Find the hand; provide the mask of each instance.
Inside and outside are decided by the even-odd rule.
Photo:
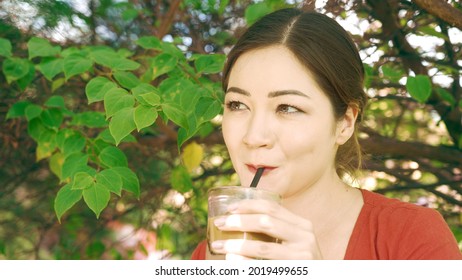
[[[227,259],[234,258],[280,259],[307,259],[311,260],[316,259],[323,259],[313,230],[312,223],[305,219],[292,213],[277,203],[263,200],[245,200],[229,207],[230,215],[215,220],[215,224],[221,231],[237,231],[256,232],[263,233],[276,238],[282,243],[275,243],[252,240],[222,240],[216,241],[211,244],[215,251],[222,254],[226,254]]]

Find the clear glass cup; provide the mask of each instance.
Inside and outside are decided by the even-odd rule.
[[[255,188],[235,186],[223,186],[213,188],[208,191],[208,214],[207,237],[209,247],[211,254],[217,254],[212,250],[211,243],[217,240],[239,239],[258,240],[268,242],[279,242],[276,238],[267,235],[263,233],[232,231],[221,231],[215,226],[214,221],[223,216],[229,215],[228,208],[230,205],[246,199],[259,199],[275,201],[279,204],[281,203],[281,198],[279,194],[264,190]]]

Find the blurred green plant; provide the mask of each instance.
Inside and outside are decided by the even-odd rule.
[[[0,178],[4,183],[0,190],[0,258],[15,259],[31,258],[60,259],[122,259],[145,258],[155,251],[155,258],[188,258],[195,245],[205,237],[206,215],[206,190],[212,186],[238,183],[225,149],[219,128],[222,96],[219,80],[226,53],[242,29],[273,10],[297,5],[306,10],[315,9],[335,18],[350,30],[363,58],[366,72],[365,88],[372,99],[365,111],[360,141],[366,154],[363,174],[356,179],[355,184],[393,197],[439,209],[461,241],[462,149],[462,103],[460,91],[461,56],[460,25],[445,20],[460,13],[462,6],[456,1],[448,1],[448,17],[440,17],[435,10],[443,1],[438,1],[431,7],[420,7],[420,1],[329,1],[241,0],[206,0],[140,1],[91,0],[79,8],[72,1],[30,0],[5,0],[0,2],[0,99],[0,145]]]
[[[133,52],[123,49],[115,50],[106,46],[90,46],[62,49],[41,38],[33,37],[27,42],[28,58],[14,56],[11,52],[12,46],[8,40],[2,38],[1,43],[5,50],[1,53],[5,58],[2,69],[8,84],[17,86],[24,91],[37,75],[43,75],[54,84],[58,83],[54,89],[64,86],[75,76],[79,76],[87,81],[85,91],[89,104],[102,102],[105,111],[91,110],[80,112],[73,112],[67,109],[63,97],[58,95],[53,95],[43,104],[36,104],[25,101],[20,101],[14,104],[7,113],[6,119],[23,118],[27,119],[29,135],[37,142],[36,161],[48,160],[50,169],[63,185],[57,194],[54,204],[55,211],[58,219],[82,198],[97,217],[107,206],[112,193],[120,197],[123,191],[129,192],[139,197],[140,187],[137,175],[129,169],[126,154],[116,146],[125,141],[137,141],[131,134],[134,130],[141,131],[148,130],[156,121],[165,123],[170,121],[178,125],[178,148],[196,134],[216,116],[221,112],[221,90],[218,84],[207,79],[204,75],[218,73],[223,67],[224,55],[195,55],[188,60],[175,45],[152,37],[141,37],[136,44],[152,55],[133,55]],[[157,87],[152,85],[159,77],[163,77]],[[183,176],[189,177],[188,172],[182,172]]]

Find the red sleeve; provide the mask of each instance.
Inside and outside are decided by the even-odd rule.
[[[367,260],[449,260],[453,259],[461,260],[462,256],[455,237],[439,212],[435,210],[389,198],[369,191],[362,190],[364,201],[364,205],[354,229],[344,259]]]
[[[398,230],[402,233],[392,239],[394,244],[387,244],[393,247],[394,256],[389,256],[393,259],[433,260],[462,260],[462,254],[458,247],[457,241],[441,215],[435,210],[421,207],[417,210],[401,209],[397,209],[394,214],[401,218],[401,224],[403,227]]]
[[[198,244],[198,245],[193,252],[191,256],[191,260],[205,260],[206,258],[207,243],[205,240]]]

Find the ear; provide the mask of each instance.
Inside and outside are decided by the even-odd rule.
[[[353,134],[355,130],[355,125],[359,110],[356,106],[353,106],[349,105],[344,116],[337,124],[337,137],[336,142],[338,145],[342,145],[348,141],[348,140]]]

